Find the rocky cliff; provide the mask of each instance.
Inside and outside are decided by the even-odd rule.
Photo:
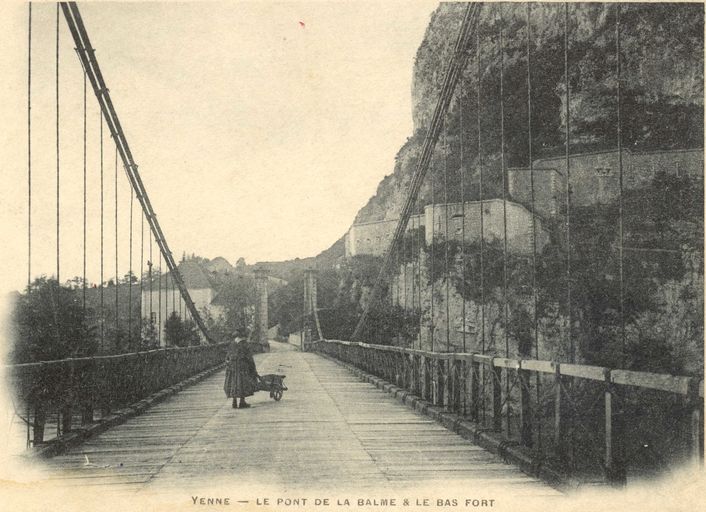
[[[703,5],[693,4],[622,4],[620,22],[623,145],[636,150],[702,147],[703,133]],[[523,166],[528,164],[527,65],[527,4],[497,4],[483,6],[476,36],[479,47],[470,47],[471,58],[447,118],[446,138],[448,150],[445,165],[451,191],[449,200],[460,200],[460,181],[465,180],[465,200],[477,199],[478,120],[480,116],[482,157],[487,170],[483,197],[498,197],[502,190],[499,165],[500,141],[504,135],[506,166]],[[572,152],[615,148],[617,139],[616,4],[575,4],[568,7],[570,110],[570,123]],[[397,154],[393,172],[382,180],[376,193],[358,213],[355,222],[397,218],[402,207],[426,130],[435,106],[448,61],[460,27],[466,4],[444,2],[434,11],[415,60],[412,89],[414,132]],[[531,4],[531,40],[530,45],[532,96],[533,160],[563,152],[565,127],[564,30],[565,13],[563,4]],[[500,128],[500,101],[501,49],[503,82],[504,134]],[[441,172],[443,157],[439,143],[431,172]],[[427,179],[420,196],[420,204],[430,202],[432,190]],[[475,105],[480,91],[480,113]],[[463,143],[465,153],[461,162],[460,150]]]

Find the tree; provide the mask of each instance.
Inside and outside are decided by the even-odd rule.
[[[254,281],[251,277],[240,275],[226,281],[219,291],[218,300],[220,304],[224,309],[224,317],[223,326],[226,333],[232,334],[243,329],[248,331],[252,331],[256,300],[258,296]]]
[[[67,286],[73,289],[79,289],[83,288],[84,283],[88,284],[87,283],[81,276],[76,276],[71,279],[67,281],[66,282],[66,286]]]
[[[137,283],[138,280],[136,275],[135,275],[133,271],[129,271],[129,272],[125,274],[123,278],[122,283],[126,284],[133,283]]]
[[[232,339],[232,333],[227,332],[224,320],[221,316],[215,318],[209,306],[205,306],[201,312],[203,320],[211,337],[218,342],[224,342]]]
[[[183,338],[183,331],[184,327],[181,319],[176,312],[172,312],[165,322],[164,328],[165,340],[167,346],[182,346]]]
[[[197,324],[193,320],[187,319],[183,321],[183,338],[184,346],[197,346],[201,344],[201,338]]]
[[[201,344],[201,338],[198,327],[194,321],[188,319],[182,320],[176,312],[172,312],[165,322],[164,332],[167,346],[174,346],[178,347],[195,346]]]
[[[142,318],[141,340],[142,348],[145,349],[152,349],[158,347],[158,342],[157,329],[155,323],[148,318]]]
[[[17,363],[87,356],[94,354],[98,347],[94,328],[88,327],[87,317],[93,315],[93,311],[89,309],[84,312],[82,301],[79,293],[66,286],[62,286],[55,280],[42,277],[35,280],[29,287],[27,291],[18,298],[13,317],[15,330],[15,335],[12,359]]]

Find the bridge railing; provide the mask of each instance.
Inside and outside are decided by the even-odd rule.
[[[224,362],[227,344],[215,344],[180,348],[166,348],[126,354],[65,359],[5,366],[5,372],[14,395],[16,412],[28,425],[28,443],[29,439],[29,428],[33,429],[32,443],[36,445],[45,441],[45,426],[55,424],[57,435],[68,433],[78,425],[90,425],[97,416],[104,418],[115,410],[148,397],[181,381]]]
[[[568,480],[624,483],[627,479],[666,471],[685,463],[703,464],[703,380],[699,378],[650,373],[538,360],[522,360],[467,353],[440,353],[399,347],[333,340],[313,342],[311,348],[381,378],[434,405],[459,415],[476,427],[475,433],[485,433],[500,438],[504,450],[517,448],[528,464],[549,469]]]

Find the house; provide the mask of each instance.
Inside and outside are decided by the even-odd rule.
[[[182,260],[177,267],[182,279],[197,310],[203,315],[206,311],[215,321],[225,316],[228,305],[224,296],[220,292],[224,284],[235,279],[246,277],[255,278],[256,274],[237,270],[224,258],[218,257],[208,261],[195,258]],[[158,330],[160,345],[165,346],[164,328],[165,322],[172,312],[181,313],[183,318],[189,318],[179,291],[172,279],[171,272],[160,275],[143,283],[141,309],[143,318],[150,319]],[[261,300],[266,300],[267,289],[274,289],[288,283],[281,279],[261,274],[260,277],[266,277],[267,285],[263,290]],[[262,317],[260,321],[266,324],[266,301],[264,306],[260,305]],[[254,313],[254,305],[249,312]]]
[[[141,306],[142,318],[151,319],[159,333],[160,346],[165,346],[164,326],[167,319],[173,311],[184,316],[187,311],[175,282],[172,279],[171,273],[168,272],[143,284]],[[184,260],[178,264],[179,273],[197,310],[202,313],[207,307],[213,316],[218,316],[224,312],[222,306],[212,304],[213,300],[217,295],[217,285],[215,280],[208,277],[207,272],[197,260]]]

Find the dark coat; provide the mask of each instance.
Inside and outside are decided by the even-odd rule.
[[[258,376],[254,360],[246,341],[241,341],[238,343],[232,342],[228,350],[226,376],[224,386],[224,390],[228,398],[239,397],[239,398],[251,396],[257,390]]]

